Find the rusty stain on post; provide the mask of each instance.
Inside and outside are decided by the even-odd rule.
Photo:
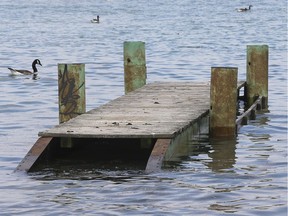
[[[248,45],[247,48],[247,95],[248,107],[250,107],[259,96],[263,96],[263,109],[267,109],[268,107],[268,46],[266,45]]]
[[[221,68],[215,67],[211,69],[211,77],[210,100],[210,134],[211,138],[227,138],[236,136],[236,126],[235,122],[236,118],[237,90],[237,80],[238,68]]]
[[[145,85],[147,76],[146,75],[146,66],[145,47],[145,43],[140,41],[135,41],[137,42],[124,42],[124,76],[125,90],[125,94],[126,94],[132,91]]]

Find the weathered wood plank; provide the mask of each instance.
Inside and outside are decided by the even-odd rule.
[[[247,123],[248,116],[252,114],[254,109],[254,112],[257,108],[257,106],[262,104],[262,101],[264,97],[262,96],[260,96],[250,107],[249,109],[245,111],[242,115],[238,116],[236,120],[237,130],[238,132],[240,128],[244,121],[245,122]]]
[[[150,156],[147,163],[145,171],[149,173],[152,172],[156,172],[161,170],[163,159],[168,148],[170,143],[171,143],[171,139],[158,139],[155,144]]]
[[[53,138],[54,137],[40,137],[30,150],[25,157],[16,168],[16,171],[29,171],[33,165],[39,158]]]

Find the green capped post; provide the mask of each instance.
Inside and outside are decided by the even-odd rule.
[[[262,109],[267,109],[268,107],[268,46],[266,45],[248,45],[247,48],[247,65],[246,63],[247,69],[246,79],[247,83],[247,97],[248,107],[250,107],[259,96],[263,96],[262,105]]]
[[[125,90],[125,94],[126,94],[139,88],[145,85],[146,85],[146,77],[147,79],[146,70],[146,66],[145,47],[145,43],[140,41],[136,41],[132,42],[124,42],[124,76]]]

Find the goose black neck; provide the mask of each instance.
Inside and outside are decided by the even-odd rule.
[[[33,62],[32,67],[34,73],[39,71],[37,69],[36,66],[36,62]]]

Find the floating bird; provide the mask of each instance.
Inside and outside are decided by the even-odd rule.
[[[42,65],[39,59],[35,59],[32,63],[32,66],[33,72],[28,70],[22,70],[14,69],[9,67],[8,69],[11,71],[12,75],[35,75],[39,72],[38,71],[36,67],[36,64],[41,65],[42,67]]]
[[[97,17],[97,18],[92,19],[91,22],[92,23],[100,23],[100,18],[98,14]]]
[[[247,8],[240,8],[236,10],[239,12],[245,12],[251,9],[252,5],[248,5],[250,6]]]

